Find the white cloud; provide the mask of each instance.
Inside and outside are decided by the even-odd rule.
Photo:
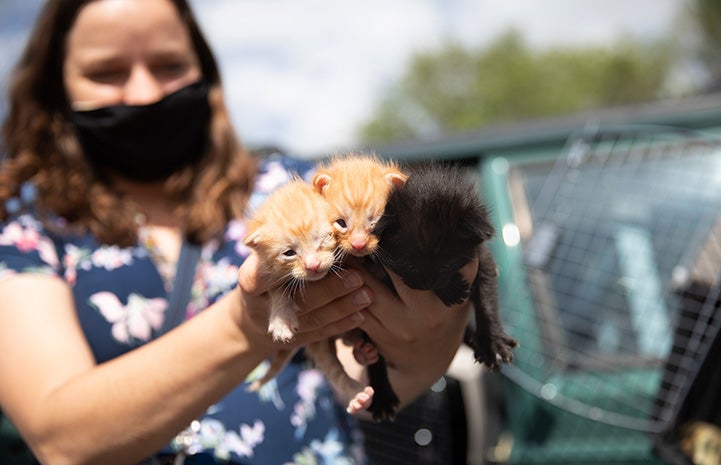
[[[234,119],[247,141],[269,142],[275,140],[295,151],[307,153],[329,151],[353,143],[353,133],[358,122],[369,114],[378,93],[389,81],[400,75],[411,52],[434,44],[437,16],[429,3],[412,0],[398,1],[390,9],[387,2],[376,0],[365,2],[315,0],[304,2],[285,0],[270,2],[255,1],[229,2],[217,0],[210,3],[196,2],[200,20],[218,53],[228,89]]]

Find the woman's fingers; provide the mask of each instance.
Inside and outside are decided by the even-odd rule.
[[[302,291],[297,294],[295,300],[295,307],[299,321],[299,327],[294,344],[301,344],[332,337],[358,327],[366,318],[359,312],[372,302],[372,292],[367,286],[363,286],[363,275],[356,270],[346,269],[336,274],[332,274],[319,281],[306,283]],[[238,285],[242,292],[244,304],[255,321],[256,327],[261,326],[262,332],[267,332],[269,309],[268,291],[272,284],[268,282],[257,256],[253,253],[248,256],[238,272]]]
[[[312,311],[306,311],[298,314],[300,326],[299,333],[303,333],[314,332],[327,326],[345,319],[350,319],[356,326],[366,319],[360,312],[367,307],[373,300],[373,295],[370,289],[365,286],[355,291],[337,298],[327,304],[321,306]]]
[[[361,312],[371,304],[374,298],[373,293],[368,286],[364,286],[363,276],[358,270],[346,269],[337,274],[330,275],[322,280],[316,282],[308,283],[303,292],[299,294],[295,301],[298,308],[299,329],[297,335],[299,341],[324,339],[336,336],[358,327],[365,319],[365,312]]]
[[[336,274],[330,274],[325,278],[319,281],[307,283],[304,290],[300,292],[295,300],[298,307],[298,311],[299,315],[315,310],[328,304],[355,291],[356,299],[363,299],[363,290],[359,290],[363,284],[363,277],[358,271],[351,269],[345,269]]]
[[[294,342],[302,345],[311,342],[333,338],[352,330],[358,328],[365,319],[365,312],[356,311],[347,316],[342,317],[341,319],[335,320],[329,323],[324,322],[319,326],[314,329],[310,329],[314,323],[310,323],[309,326],[305,326],[305,323],[301,322],[300,329],[297,334]]]
[[[368,333],[378,342],[382,344],[391,344],[395,341],[410,343],[446,324],[446,320],[467,307],[467,301],[452,307],[445,306],[433,291],[421,290],[415,290],[408,287],[398,275],[388,272],[390,278],[395,288],[395,292],[369,274],[364,274],[364,280],[374,293],[374,298],[362,327]],[[463,277],[468,283],[472,283],[477,273],[478,259],[471,261],[459,271]]]

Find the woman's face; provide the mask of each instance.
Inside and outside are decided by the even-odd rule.
[[[84,110],[119,104],[136,105],[150,104],[179,89],[199,80],[202,75],[199,63],[187,30],[170,0],[100,0],[89,3],[81,9],[77,18],[67,37],[66,52],[63,69],[64,83],[69,100],[75,110]]]

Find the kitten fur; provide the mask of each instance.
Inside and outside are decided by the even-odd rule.
[[[329,164],[319,166],[312,182],[317,191],[322,194],[331,206],[336,216],[334,226],[339,234],[339,246],[343,252],[359,257],[371,254],[376,250],[378,239],[372,232],[383,213],[388,195],[394,188],[403,184],[407,177],[394,163],[381,161],[373,155],[352,153],[347,155],[334,157]]]
[[[333,224],[333,218],[328,203],[307,183],[300,179],[295,179],[273,192],[259,208],[250,223],[243,243],[255,251],[264,267],[263,271],[273,284],[269,292],[270,301],[269,332],[275,340],[288,342],[293,339],[298,326],[294,297],[297,292],[302,292],[305,282],[320,280],[333,270],[336,261],[337,241]],[[348,407],[349,413],[355,413],[369,403],[373,393],[371,389],[363,387],[347,375],[335,352],[334,339],[309,344],[305,349],[308,356],[325,375],[336,391],[352,399]],[[277,375],[298,349],[279,350],[271,362],[268,372],[251,386],[251,390],[255,390]]]
[[[306,281],[313,281],[323,278],[335,263],[336,239],[327,202],[314,191],[312,187],[300,179],[295,179],[273,192],[259,208],[250,223],[244,241],[245,245],[255,250],[261,259],[267,275],[272,276],[274,289],[271,296],[269,331],[276,340],[287,342],[292,340],[298,323],[293,306],[293,297]]]
[[[379,239],[373,232],[376,225],[382,216],[388,196],[392,190],[405,183],[407,176],[391,161],[385,162],[371,154],[351,153],[334,157],[328,164],[319,167],[312,181],[315,188],[330,204],[335,216],[334,226],[338,233],[339,247],[344,255],[348,254],[357,257],[363,257],[376,253]],[[359,362],[367,365],[370,386],[374,389],[374,396],[369,410],[375,420],[393,419],[399,400],[390,383],[388,376],[386,362],[366,333],[361,330],[346,333],[344,339],[355,345],[354,354]],[[368,357],[369,352],[374,356]]]
[[[404,170],[409,174],[407,182],[390,194],[384,213],[375,231],[380,237],[378,258],[391,270],[402,278],[405,284],[414,289],[432,290],[446,306],[462,303],[469,296],[474,308],[475,327],[466,339],[474,351],[475,359],[494,370],[500,369],[499,362],[508,363],[512,361],[512,351],[519,343],[504,332],[500,319],[498,306],[496,265],[486,243],[496,233],[490,222],[487,206],[481,201],[475,181],[461,167],[438,163],[424,163]],[[475,257],[479,260],[477,277],[470,286],[458,271]]]

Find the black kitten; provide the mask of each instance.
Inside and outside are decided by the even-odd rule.
[[[497,269],[492,256],[485,244],[496,233],[490,222],[487,208],[480,198],[475,182],[459,167],[431,162],[404,170],[410,176],[404,185],[391,192],[384,213],[375,229],[380,238],[378,258],[382,264],[402,278],[406,285],[414,289],[433,290],[446,306],[460,303],[469,297],[475,309],[475,328],[469,331],[466,342],[474,349],[475,359],[494,370],[499,369],[499,362],[510,363],[513,358],[512,350],[519,343],[505,333],[499,318],[497,287]],[[477,277],[470,286],[458,271],[475,257],[479,260]]]

